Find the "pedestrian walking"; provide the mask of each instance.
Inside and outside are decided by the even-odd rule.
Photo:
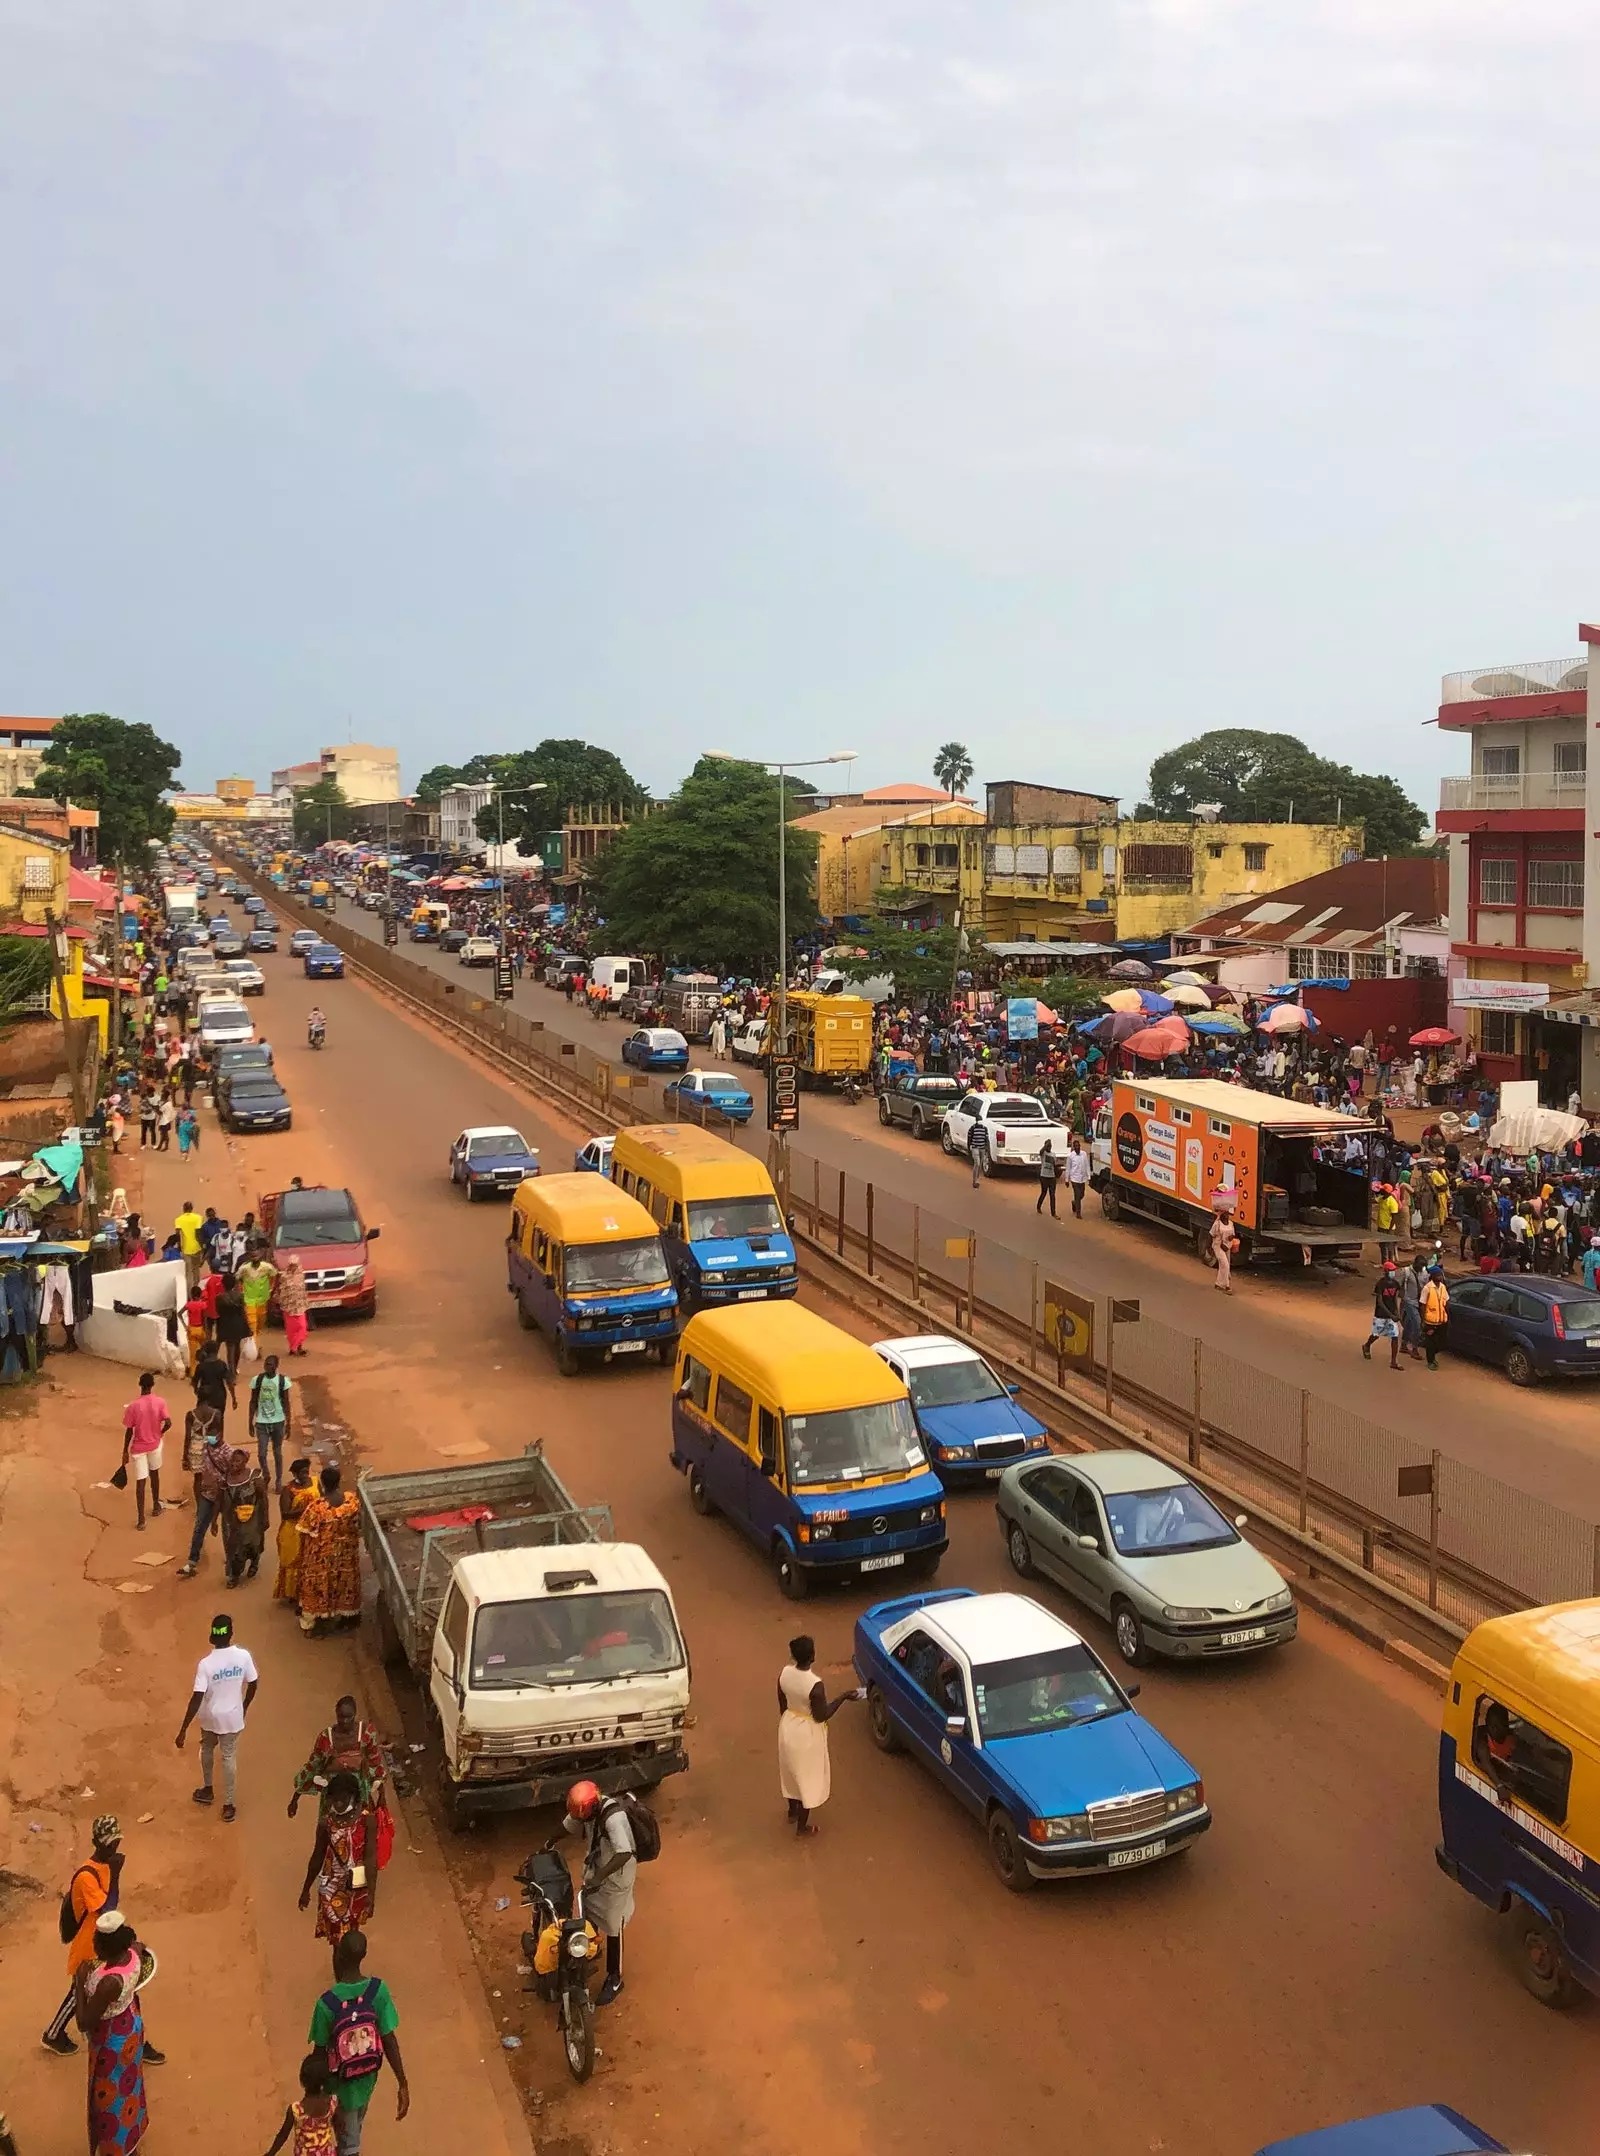
[[[154,1092],[147,1088],[141,1091],[139,1102],[140,1146],[141,1151],[148,1147],[155,1150],[158,1144],[159,1104]]]
[[[221,1275],[221,1290],[215,1303],[214,1318],[218,1351],[225,1355],[230,1377],[236,1379],[243,1344],[252,1334],[243,1296],[235,1278],[230,1272]]]
[[[258,1341],[265,1326],[277,1273],[276,1269],[264,1255],[253,1255],[242,1259],[237,1269],[236,1277],[251,1335]]]
[[[158,1130],[158,1151],[169,1152],[173,1130],[177,1117],[175,1102],[170,1091],[163,1091],[158,1106],[157,1116]]]
[[[300,1258],[291,1253],[286,1256],[278,1273],[277,1297],[284,1328],[287,1350],[292,1357],[304,1354],[308,1327],[308,1291]]]
[[[1436,1263],[1429,1268],[1427,1280],[1421,1292],[1420,1304],[1427,1368],[1436,1371],[1438,1346],[1447,1329],[1449,1302],[1449,1294],[1442,1268]]]
[[[378,1870],[376,1840],[371,1810],[363,1803],[361,1782],[355,1773],[341,1769],[330,1775],[298,1904],[302,1911],[309,1906],[314,1887],[317,1900],[316,1935],[336,1946],[348,1931],[361,1931],[376,1908]]]
[[[1213,1287],[1231,1295],[1231,1263],[1236,1240],[1235,1226],[1231,1214],[1221,1213],[1214,1218],[1210,1232],[1210,1245],[1215,1262],[1217,1276]]]
[[[281,1494],[283,1487],[283,1449],[290,1432],[292,1412],[292,1380],[280,1371],[278,1355],[268,1354],[260,1375],[253,1380],[249,1400],[249,1430],[256,1438],[259,1464],[263,1476],[267,1475],[269,1447],[273,1457],[273,1489]]]
[[[180,1250],[185,1268],[187,1283],[192,1295],[199,1285],[202,1253],[200,1234],[203,1223],[202,1216],[195,1212],[192,1200],[186,1198],[173,1224],[180,1239]]]
[[[1054,1155],[1051,1140],[1045,1140],[1038,1160],[1039,1191],[1036,1203],[1036,1214],[1041,1213],[1047,1200],[1052,1219],[1057,1218],[1057,1188],[1059,1173],[1059,1165]]]
[[[986,1175],[988,1166],[987,1157],[988,1145],[986,1129],[980,1124],[975,1124],[970,1133],[968,1142],[972,1189],[977,1189]]]
[[[818,1831],[810,1815],[828,1801],[831,1785],[828,1724],[844,1703],[866,1699],[864,1687],[845,1691],[830,1703],[825,1687],[814,1671],[815,1642],[804,1634],[789,1641],[790,1660],[778,1678],[778,1754],[780,1789],[797,1836],[813,1835]]]
[[[136,1530],[144,1532],[146,1489],[148,1484],[153,1516],[159,1516],[164,1509],[160,1493],[160,1473],[163,1462],[163,1438],[172,1425],[167,1401],[155,1391],[155,1373],[143,1372],[139,1380],[139,1395],[125,1406],[123,1420],[125,1434],[120,1472],[126,1481],[131,1466],[136,1502]]]
[[[319,1495],[300,1514],[300,1552],[298,1574],[298,1600],[301,1630],[312,1635],[324,1624],[358,1623],[361,1609],[359,1500],[356,1491],[343,1491],[341,1471],[336,1465],[321,1470]]]
[[[288,2105],[282,2124],[265,2156],[275,2156],[292,2140],[291,2156],[338,2156],[339,2145],[336,2132],[337,2102],[335,2085],[324,2053],[312,2051],[300,2062],[299,2075],[301,2095]]]
[[[78,1971],[95,1960],[97,1918],[118,1908],[125,1853],[122,1849],[120,1823],[114,1814],[97,1816],[91,1827],[91,1856],[73,1875],[61,1904],[60,1929],[67,1950],[68,1990],[42,2037],[44,2047],[60,2055],[71,2055],[79,2048],[68,2029],[76,2014],[76,1979]],[[146,2055],[152,2063],[164,2063],[164,2056],[146,2041]]]
[[[218,1430],[225,1426],[225,1411],[228,1405],[237,1406],[236,1382],[215,1341],[205,1339],[197,1358],[192,1381],[197,1405],[215,1409]]]
[[[1402,1296],[1393,1259],[1385,1261],[1374,1290],[1374,1312],[1370,1334],[1362,1348],[1363,1358],[1370,1360],[1373,1341],[1381,1338],[1389,1340],[1392,1370],[1401,1369],[1399,1357],[1401,1326]]]
[[[199,1148],[200,1132],[199,1121],[192,1107],[186,1102],[176,1119],[176,1132],[180,1157],[186,1158],[192,1151],[197,1152]]]
[[[606,1976],[596,2004],[609,2005],[624,1989],[621,1971],[622,1933],[634,1914],[638,1848],[627,1806],[613,1799],[605,1799],[592,1781],[579,1781],[569,1789],[562,1833],[588,1836],[582,1885],[584,1915],[606,1936]]]
[[[221,1752],[224,1803],[221,1815],[226,1824],[236,1819],[236,1772],[238,1740],[258,1689],[258,1671],[250,1653],[234,1641],[233,1619],[225,1612],[213,1618],[210,1630],[211,1647],[197,1665],[193,1691],[174,1745],[184,1750],[188,1729],[198,1715],[200,1724],[200,1759],[202,1783],[192,1794],[195,1804],[209,1807],[214,1801],[213,1773],[215,1753]]]
[[[400,2016],[386,1982],[363,1974],[368,1941],[359,1929],[345,1932],[333,1951],[333,1983],[317,1998],[307,2040],[324,2055],[335,2086],[337,2103],[336,2138],[337,2156],[359,2156],[365,2119],[384,2060],[394,2074],[397,2090],[396,2122],[406,2119],[410,2102],[408,2081],[397,2037]]]
[[[1065,1167],[1070,1193],[1073,1219],[1081,1219],[1084,1193],[1089,1182],[1092,1164],[1090,1156],[1079,1135],[1075,1133],[1071,1136]]]
[[[264,1550],[269,1498],[264,1474],[250,1459],[244,1448],[231,1449],[222,1482],[219,1521],[224,1554],[224,1585],[231,1590],[256,1576]]]
[[[310,1480],[310,1461],[300,1457],[290,1462],[290,1482],[279,1491],[280,1522],[277,1533],[278,1570],[273,1589],[273,1599],[298,1607],[298,1577],[301,1540],[300,1516],[318,1494]]]
[[[326,1808],[333,1777],[338,1773],[349,1773],[356,1777],[364,1809],[388,1811],[385,1787],[387,1770],[380,1737],[375,1727],[361,1717],[355,1697],[346,1694],[336,1702],[333,1721],[317,1734],[309,1758],[297,1772],[286,1816],[295,1818],[302,1796],[313,1790],[318,1794],[319,1810]]]
[[[1399,1277],[1401,1296],[1401,1350],[1414,1360],[1421,1359],[1423,1322],[1421,1311],[1421,1292],[1426,1263],[1425,1255],[1418,1253],[1411,1263],[1404,1268]]]
[[[107,1909],[95,1919],[93,1958],[80,1965],[75,1976],[75,2014],[88,2043],[88,2137],[90,2156],[133,2156],[143,2143],[149,2123],[143,2071],[146,2063],[160,2063],[160,2055],[152,2052],[145,2037],[139,1993],[156,1973],[155,1957],[139,1943],[135,1930],[119,1910]]]

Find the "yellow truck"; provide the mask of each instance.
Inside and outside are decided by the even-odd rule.
[[[865,1077],[871,1069],[874,1005],[865,999],[828,992],[794,991],[786,997],[791,1050],[799,1062],[802,1084],[810,1088],[837,1085],[850,1075]],[[771,1051],[771,1010],[767,1016],[746,1021],[735,1031],[728,1050],[735,1061],[754,1064],[765,1063]]]

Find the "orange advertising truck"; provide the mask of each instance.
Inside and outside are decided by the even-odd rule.
[[[1219,1080],[1116,1079],[1110,1102],[1098,1116],[1093,1144],[1094,1176],[1108,1220],[1132,1214],[1189,1237],[1203,1262],[1214,1264],[1209,1236],[1218,1211],[1230,1210],[1240,1242],[1239,1262],[1262,1256],[1308,1265],[1356,1256],[1378,1238],[1370,1224],[1371,1146],[1380,1124]]]

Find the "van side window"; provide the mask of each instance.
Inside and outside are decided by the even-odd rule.
[[[742,1445],[747,1446],[749,1442],[752,1405],[752,1397],[725,1377],[718,1377],[714,1418],[718,1426]]]
[[[511,1239],[520,1248],[526,1250],[529,1243],[529,1223],[526,1215],[514,1208],[511,1223]]]
[[[683,1206],[674,1200],[670,1208],[667,1219],[668,1231],[680,1238],[684,1237],[685,1229]]]
[[[687,1386],[692,1404],[702,1412],[709,1412],[711,1384],[711,1374],[707,1366],[691,1355],[686,1357],[683,1384]]]
[[[548,1270],[549,1262],[549,1241],[547,1233],[542,1229],[535,1228],[531,1245],[534,1264],[542,1271]]]
[[[658,1225],[664,1225],[667,1221],[669,1206],[666,1195],[659,1190],[654,1190],[648,1208]]]
[[[635,1179],[632,1171],[614,1163],[613,1168],[613,1178],[625,1192],[631,1195],[634,1188]]]
[[[758,1409],[758,1433],[760,1464],[764,1473],[770,1477],[775,1477],[779,1473],[780,1461],[778,1419],[768,1408],[762,1407]]]
[[[459,1587],[452,1586],[443,1615],[442,1626],[444,1637],[452,1652],[459,1670],[466,1660],[469,1619],[468,1605]]]
[[[1486,1694],[1479,1695],[1474,1708],[1471,1754],[1473,1763],[1500,1791],[1543,1815],[1557,1826],[1566,1818],[1572,1765],[1571,1750],[1528,1720]]]
[[[644,1177],[637,1177],[634,1182],[633,1194],[641,1205],[653,1210],[653,1187]]]

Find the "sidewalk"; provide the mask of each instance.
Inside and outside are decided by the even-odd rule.
[[[259,1583],[224,1597],[214,1542],[193,1582],[176,1580],[193,1518],[189,1504],[135,1533],[132,1495],[103,1486],[119,1456],[121,1407],[136,1387],[133,1372],[86,1357],[51,1359],[38,1390],[0,1403],[0,2051],[9,2064],[0,2096],[26,2155],[82,2147],[86,2064],[44,2053],[38,2036],[66,1987],[56,1919],[59,1895],[87,1850],[90,1819],[109,1809],[121,1819],[127,1856],[122,1900],[161,1964],[145,2000],[151,2034],[171,2062],[148,2072],[152,2156],[184,2147],[265,2149],[293,2092],[314,1999],[329,1980],[329,1955],[296,1903],[315,1831],[314,1807],[286,1819],[293,1775],[346,1690],[387,1735],[398,1727],[387,1687],[356,1634],[306,1641],[288,1611],[271,1605],[272,1543]],[[369,1969],[393,1989],[413,2099],[409,2120],[396,2127],[392,2076],[381,2078],[363,2145],[370,2152],[470,2148],[476,2156],[527,2156],[531,2146],[423,1799],[398,1801],[396,1847],[370,1931]],[[239,1821],[231,1827],[189,1801],[199,1779],[196,1731],[182,1755],[172,1745],[212,1612],[227,1605],[261,1672],[261,1690],[240,1750]],[[235,1220],[257,1192],[242,1188],[225,1140],[207,1108],[200,1159],[145,1153],[143,1211],[160,1238],[186,1196]],[[188,1496],[188,1480],[172,1467],[188,1392],[175,1380],[166,1386],[176,1428],[168,1443],[168,1492]]]

